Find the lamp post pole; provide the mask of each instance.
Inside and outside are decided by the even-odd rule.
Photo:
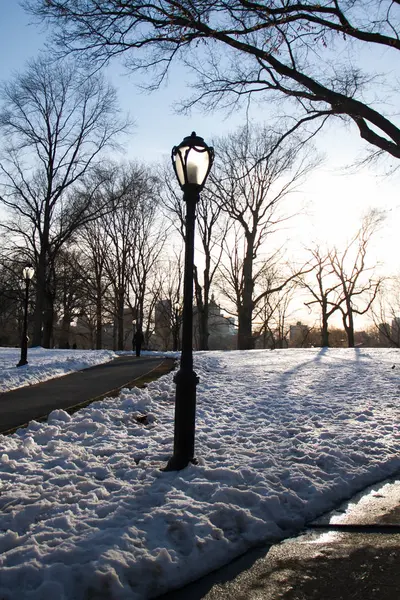
[[[183,297],[181,355],[180,368],[174,378],[176,385],[175,408],[174,452],[167,465],[166,470],[180,470],[186,467],[190,462],[194,462],[195,433],[196,389],[199,379],[193,369],[193,288],[194,246],[196,207],[199,199],[199,195],[211,168],[214,156],[213,149],[208,147],[203,140],[193,132],[191,136],[186,137],[181,144],[172,150],[172,158],[175,172],[184,194],[183,198],[186,206],[185,231],[185,253]]]
[[[185,191],[184,198],[186,205],[186,212],[185,233],[186,231],[183,296],[182,331],[180,368],[173,379],[176,384],[175,409],[174,454],[167,465],[170,470],[179,470],[186,467],[188,463],[194,459],[195,422],[196,400],[196,389],[199,379],[193,369],[193,354],[192,339],[193,317],[193,277],[194,255],[195,213],[199,195],[197,191]]]
[[[21,344],[21,353],[20,360],[16,367],[19,367],[28,364],[27,357],[28,340],[27,336],[28,314],[29,288],[31,280],[34,274],[34,269],[31,267],[25,267],[23,270],[23,276],[25,283],[25,289],[24,312],[23,331],[22,335]]]

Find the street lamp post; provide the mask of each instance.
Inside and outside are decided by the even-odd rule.
[[[193,369],[192,327],[193,321],[193,280],[194,258],[194,241],[196,206],[213,162],[215,152],[194,131],[191,136],[185,137],[182,143],[172,149],[172,163],[180,186],[183,191],[183,198],[186,204],[185,233],[185,255],[182,324],[181,357],[180,368],[174,378],[176,385],[174,443],[174,452],[167,465],[166,470],[181,470],[194,460],[195,419],[196,403],[196,387],[199,380]]]
[[[27,358],[27,354],[28,340],[27,335],[28,313],[29,287],[31,281],[34,275],[34,268],[28,266],[23,269],[23,278],[25,282],[25,290],[24,313],[23,332],[22,336],[21,345],[21,354],[19,364],[18,362],[17,367],[23,366],[28,363]]]

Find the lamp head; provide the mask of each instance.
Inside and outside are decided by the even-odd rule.
[[[29,280],[29,281],[33,279],[34,273],[35,272],[33,267],[31,266],[25,266],[23,270],[23,277],[25,281]]]
[[[206,144],[203,138],[197,136],[194,131],[190,136],[185,137],[181,143],[173,148],[171,156],[174,170],[181,188],[184,192],[192,188],[198,192],[202,190],[204,186],[214,160],[214,150]]]

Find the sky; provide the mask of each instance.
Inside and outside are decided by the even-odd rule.
[[[300,191],[288,197],[288,205],[296,214],[301,207],[305,207],[303,214],[291,220],[281,237],[287,247],[289,257],[297,259],[301,255],[303,246],[315,241],[331,244],[344,244],[358,229],[363,215],[372,207],[385,211],[386,221],[375,237],[371,253],[371,262],[381,263],[381,271],[389,274],[398,273],[400,269],[397,248],[398,232],[400,228],[399,175],[385,176],[377,169],[371,166],[360,169],[356,174],[345,168],[360,156],[366,147],[355,129],[333,121],[317,139],[317,148],[325,157],[325,163],[308,178]],[[174,67],[169,78],[168,84],[152,94],[140,92],[136,85],[134,76],[128,75],[121,65],[113,63],[106,73],[117,88],[122,112],[129,112],[136,124],[132,134],[125,142],[124,158],[152,163],[162,160],[169,160],[171,149],[193,130],[210,142],[215,136],[226,135],[244,123],[245,116],[243,111],[237,111],[228,117],[221,111],[206,115],[195,109],[191,116],[175,114],[174,108],[180,100],[190,94],[185,85],[187,74],[181,66]],[[32,18],[25,14],[18,2],[10,0],[0,0],[0,55],[7,58],[0,63],[0,81],[6,81],[15,70],[22,70],[26,60],[36,55],[39,49],[44,47],[46,32],[32,23]],[[250,115],[254,122],[268,122],[269,110],[255,105]],[[376,57],[366,53],[363,57],[364,65],[370,67]],[[380,60],[385,61],[388,55],[381,55]]]
[[[355,493],[394,475],[400,469],[398,411],[399,351],[395,349],[291,349],[286,351],[194,352],[194,367],[201,380],[197,388],[196,453],[198,463],[178,472],[161,471],[172,453],[175,389],[172,372],[143,388],[123,389],[118,397],[96,402],[72,415],[62,410],[53,411],[45,424],[34,421],[11,436],[1,436],[0,471],[0,597],[4,600],[79,600],[106,595],[109,600],[145,600],[183,585],[223,565],[255,545],[273,543],[298,533],[305,524],[352,497]],[[93,351],[29,349],[29,364],[17,369],[18,349],[0,348],[0,392],[15,386],[17,370],[22,386],[75,370],[112,358],[116,354]]]

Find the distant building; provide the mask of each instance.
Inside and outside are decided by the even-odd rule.
[[[220,307],[216,302],[213,294],[209,304],[209,349],[234,349],[236,346],[236,328],[234,319],[223,315]],[[173,329],[176,325],[176,320],[172,312],[172,305],[170,300],[162,300],[155,306],[155,313],[154,332],[150,342],[151,347],[155,349],[166,350],[173,348],[174,340],[174,333]],[[194,305],[193,310],[193,348],[197,350],[200,346],[199,331],[199,319],[197,309]],[[179,337],[181,337],[181,324],[179,330]]]
[[[289,347],[303,347],[309,335],[310,331],[308,326],[298,321],[295,325],[291,325],[289,331]]]
[[[400,317],[397,317],[392,320],[391,329],[391,339],[394,344],[398,347],[400,346]]]
[[[233,317],[227,317],[223,315],[220,305],[216,303],[214,295],[212,295],[209,304],[209,337],[208,342],[210,350],[225,349],[234,349],[236,346],[236,340],[237,328]],[[197,310],[195,307],[194,312],[194,347],[198,348],[199,346]]]

